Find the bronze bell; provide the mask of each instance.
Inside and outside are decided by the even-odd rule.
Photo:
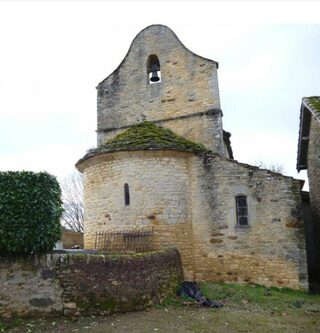
[[[159,68],[158,66],[154,64],[153,66],[152,64],[151,70],[151,74],[152,72],[150,80],[152,82],[156,82],[160,81],[160,79],[157,72],[158,72]]]

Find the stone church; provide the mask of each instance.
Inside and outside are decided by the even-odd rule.
[[[97,86],[97,148],[89,150],[77,163],[76,167],[84,174],[85,248],[94,248],[96,232],[106,230],[153,227],[156,247],[160,249],[169,246],[178,247],[186,280],[204,280],[249,283],[304,289],[308,288],[308,280],[304,230],[303,225],[301,191],[304,182],[234,160],[230,142],[230,133],[223,130],[217,73],[218,63],[195,54],[184,46],[171,29],[162,25],[152,25],[141,31],[134,39],[127,54],[117,69]]]

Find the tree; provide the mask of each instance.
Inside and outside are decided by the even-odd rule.
[[[45,172],[41,172],[37,173],[29,171],[9,171],[0,173],[0,254],[25,254],[46,252],[52,249],[61,236],[61,229],[60,220],[62,213],[61,190],[57,179],[53,176]]]
[[[254,165],[262,169],[266,169],[271,171],[277,173],[283,174],[285,172],[284,167],[283,165],[279,164],[267,164],[262,161],[256,161],[255,160]]]
[[[73,231],[78,232],[84,232],[83,205],[83,177],[79,172],[75,172],[64,179],[61,183],[62,197],[64,212],[62,216],[62,225]]]

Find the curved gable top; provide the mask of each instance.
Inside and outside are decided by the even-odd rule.
[[[175,117],[184,117],[192,114],[205,113],[211,110],[220,110],[220,105],[216,62],[196,55],[186,48],[171,29],[162,25],[152,25],[141,31],[134,39],[126,56],[116,70],[98,85],[98,132],[131,126],[144,119],[150,121],[161,121]],[[155,76],[156,84],[150,81],[151,74]]]
[[[219,64],[215,61],[198,55],[187,48],[180,40],[177,36],[168,26],[159,24],[154,24],[156,25],[151,25],[145,28],[138,33],[133,40],[131,44],[127,53],[122,61],[119,65],[108,77],[103,80],[98,84],[97,89],[102,85],[104,81],[105,81],[116,72],[117,72],[122,65],[130,54],[135,48],[141,48],[141,42],[152,39],[158,43],[160,41],[164,39],[168,41],[175,42],[186,51],[192,55],[201,59],[205,61],[211,62],[215,64],[216,68],[219,68]],[[161,36],[161,39],[159,40],[158,36]]]

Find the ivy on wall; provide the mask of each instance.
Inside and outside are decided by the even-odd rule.
[[[27,171],[15,172],[10,171],[6,172],[0,172],[0,250],[1,254],[20,254],[39,253],[52,250],[52,249],[61,236],[61,232],[60,219],[63,211],[61,197],[61,192],[59,184],[55,177],[45,172],[36,173]]]

